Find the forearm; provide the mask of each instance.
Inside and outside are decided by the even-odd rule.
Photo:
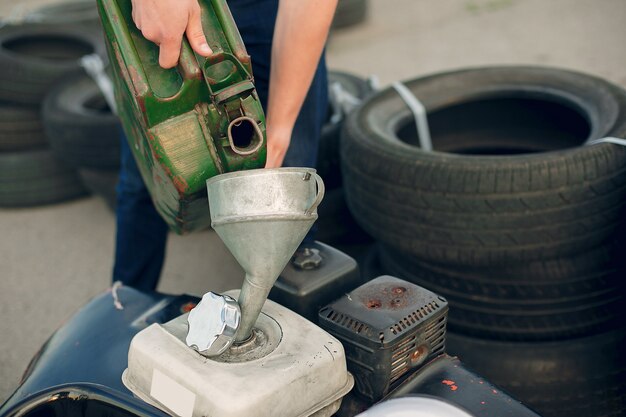
[[[311,83],[321,55],[336,6],[338,0],[280,0],[273,41],[269,96],[267,113],[268,167],[277,167],[281,165],[291,137],[292,130]]]

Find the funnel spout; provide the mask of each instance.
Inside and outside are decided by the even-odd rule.
[[[253,328],[256,322],[264,304],[274,283],[275,279],[268,283],[262,283],[262,279],[246,274],[238,300],[238,303],[241,307],[241,318],[238,330],[235,338],[235,342],[242,342],[246,340],[251,336]]]

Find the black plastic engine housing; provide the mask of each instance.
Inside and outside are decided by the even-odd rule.
[[[448,304],[445,299],[419,286],[391,276],[381,276],[361,286],[320,310],[319,315],[319,325],[341,341],[345,349],[349,371],[354,375],[356,382],[356,390],[363,396],[372,401],[377,401],[398,385],[413,371],[444,351]]]
[[[284,306],[301,315],[312,322],[317,323],[319,309],[336,298],[338,294],[343,294],[357,287],[363,283],[357,262],[350,256],[326,244],[317,241],[306,245],[307,249],[317,250],[321,261],[317,267],[310,269],[300,269],[291,262],[286,266],[274,285],[268,298]]]

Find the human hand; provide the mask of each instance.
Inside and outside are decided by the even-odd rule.
[[[210,56],[213,52],[207,42],[201,24],[201,10],[197,0],[132,0],[132,17],[137,27],[142,33],[144,37],[158,45],[160,49],[159,56],[159,65],[164,68],[171,68],[177,65],[181,50],[183,34],[186,34],[192,49],[197,53],[203,56]]]
[[[277,168],[281,167],[290,143],[291,137],[291,129],[286,128],[278,129],[280,128],[273,129],[270,121],[269,123],[268,121],[266,129],[267,141],[267,155],[265,168]]]

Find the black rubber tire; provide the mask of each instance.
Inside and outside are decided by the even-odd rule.
[[[69,72],[80,68],[79,59],[86,54],[96,53],[103,57],[107,56],[100,32],[76,25],[56,25],[24,24],[17,26],[6,26],[0,29],[0,78],[2,82],[0,89],[0,99],[22,104],[39,104],[54,82],[63,75]]]
[[[20,207],[35,206],[60,202],[84,196],[87,192],[75,171],[57,159],[49,149],[40,150],[0,153],[0,207]]]
[[[318,209],[318,214],[316,239],[333,246],[337,244],[358,244],[371,243],[372,239],[356,222],[349,211],[345,200],[343,188],[328,189]]]
[[[120,148],[121,126],[119,119],[110,110],[100,90],[94,81],[81,70],[70,74],[60,82],[54,86],[44,100],[42,112],[45,130],[51,147],[57,155],[71,165],[78,168],[115,169],[120,165]]]
[[[0,152],[11,151],[25,150],[45,147],[47,143],[41,120],[39,108],[35,107],[20,106],[12,104],[0,102]]]
[[[490,294],[477,294],[479,285],[460,283],[461,289],[451,288],[450,281],[454,283],[465,280],[475,282],[470,276],[465,277],[461,274],[454,276],[443,270],[425,266],[408,268],[394,260],[388,249],[381,248],[380,255],[381,270],[385,273],[414,283],[445,297],[448,301],[450,306],[448,325],[451,330],[464,334],[499,340],[538,341],[559,340],[596,334],[619,326],[623,301],[622,289],[618,284],[606,285],[606,281],[615,282],[619,280],[619,273],[607,273],[598,277],[592,275],[588,279],[589,285],[595,285],[595,292],[579,293],[565,295],[569,289],[565,282],[551,284],[548,292],[556,297],[540,299],[534,296],[543,290],[521,280],[513,285],[507,285],[505,278],[489,285]],[[509,298],[497,295],[509,292]],[[532,281],[532,277],[527,277],[527,281]],[[561,284],[564,292],[559,292]],[[572,282],[579,284],[573,277]]]
[[[322,128],[318,152],[318,160],[316,168],[319,174],[323,179],[328,190],[342,187],[342,180],[340,166],[340,155],[339,146],[341,129],[344,122],[344,118],[334,121],[330,121],[333,114],[333,106],[329,103],[326,121]],[[339,71],[328,71],[328,80],[329,90],[334,83],[339,83],[343,89],[355,97],[363,99],[373,91],[367,81],[355,75]]]
[[[361,276],[364,282],[370,281],[382,275],[386,275],[383,271],[383,269],[380,264],[380,260],[379,249],[378,244],[374,243],[370,247],[361,259],[359,265]]]
[[[362,22],[367,18],[368,3],[367,0],[339,0],[332,24],[332,28],[343,28],[352,26]]]
[[[78,170],[78,173],[82,182],[86,189],[90,191],[91,194],[101,197],[112,211],[115,211],[117,199],[116,188],[119,178],[119,170],[97,170],[84,168]]]
[[[528,343],[498,342],[469,337],[447,332],[447,352],[458,356],[465,365],[483,376],[492,383],[499,386],[516,398],[546,417],[616,417],[626,415],[626,332],[622,329],[589,337],[556,342]]]
[[[586,139],[610,136],[626,138],[626,91],[599,78],[563,70],[532,67],[501,67],[465,70],[439,74],[410,81],[405,84],[424,104],[430,115],[434,152],[424,152],[417,146],[400,140],[398,134],[415,142],[413,118],[406,105],[394,90],[388,89],[373,96],[347,118],[341,140],[342,171],[348,204],[356,219],[367,232],[382,242],[425,260],[452,265],[493,266],[574,255],[612,240],[623,223],[626,198],[626,148],[609,144],[580,146]],[[510,148],[498,156],[475,156],[451,153],[458,148],[480,148],[483,153],[494,147],[504,148],[524,145],[527,153],[514,155]]]
[[[74,0],[72,1],[66,1],[59,3],[44,5],[30,13],[25,18],[26,21],[35,23],[60,25],[71,24],[76,24],[89,25],[95,27],[100,27],[100,19],[95,1],[89,0]]]
[[[593,298],[599,293],[611,292],[623,286],[623,265],[616,261],[620,255],[620,248],[615,245],[602,246],[574,257],[537,261],[521,264],[511,264],[496,268],[480,268],[474,267],[454,268],[421,261],[410,255],[402,253],[382,244],[380,248],[382,263],[390,268],[404,269],[410,275],[426,281],[430,281],[444,288],[452,294],[465,298],[469,302],[499,304],[505,306],[561,303],[567,301],[581,302],[588,298]]]

